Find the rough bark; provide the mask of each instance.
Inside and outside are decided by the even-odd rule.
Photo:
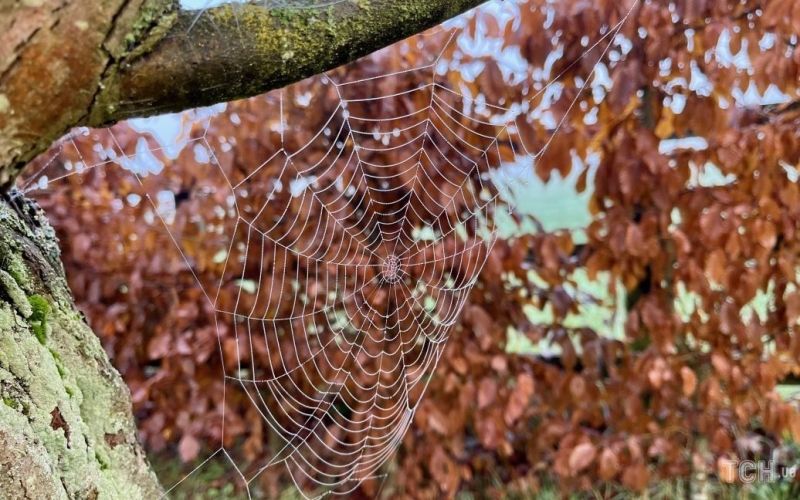
[[[263,93],[340,65],[444,21],[479,4],[486,0],[345,0],[335,3],[312,0],[260,0],[254,4],[222,5],[201,13],[180,10],[176,0],[0,0],[0,188],[8,189],[24,165],[74,125],[103,126],[131,116],[145,116],[237,99]]]
[[[16,210],[0,205],[0,372],[0,499],[75,499],[158,498],[163,491],[150,469],[138,440],[131,409],[129,391],[81,314],[76,308],[65,278],[55,235],[42,212],[29,202],[19,202],[18,207],[26,220],[21,220]]]

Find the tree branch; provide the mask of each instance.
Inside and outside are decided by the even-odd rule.
[[[154,115],[248,97],[275,89],[349,62],[440,23],[480,4],[486,0],[343,0],[322,7],[319,0],[262,0],[249,4],[229,4],[197,12],[179,10],[176,0],[43,0],[39,3],[0,0],[0,11],[9,21],[0,37],[0,83],[0,189],[7,189],[24,165],[72,127],[81,125],[106,126],[130,117]]]
[[[228,4],[208,10],[198,17],[194,11],[183,11],[170,31],[154,49],[143,56],[127,62],[105,82],[105,89],[91,115],[89,125],[103,125],[133,116],[151,115],[238,99],[263,93],[342,65],[402,39],[425,30],[480,4],[486,0],[345,0],[326,7],[313,7],[318,1],[306,0],[285,8],[265,5],[263,1],[252,4]]]

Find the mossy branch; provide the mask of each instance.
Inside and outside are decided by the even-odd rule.
[[[315,0],[290,2],[257,2],[253,4],[229,4],[209,9],[199,15],[192,11],[183,11],[160,42],[141,56],[125,62],[106,80],[87,124],[94,126],[107,124],[133,116],[145,116],[223,102],[256,95],[303,79],[344,64],[431,27],[481,4],[486,0],[346,0],[323,7],[314,7]]]
[[[172,112],[256,95],[331,69],[433,26],[481,4],[484,0],[341,0],[333,3],[316,0],[260,0],[246,4],[228,4],[198,12],[180,10],[177,0],[99,0],[91,2],[66,2],[59,0],[41,0],[37,2],[14,2],[5,9],[0,4],[0,55],[0,192],[6,192],[25,165],[75,125],[104,126],[126,118]]]

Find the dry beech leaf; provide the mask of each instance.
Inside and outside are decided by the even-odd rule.
[[[431,455],[429,463],[431,476],[435,479],[438,484],[440,491],[452,494],[456,492],[460,479],[459,472],[454,461],[448,455],[441,446],[437,446]]]
[[[620,469],[620,463],[615,453],[611,449],[607,448],[602,451],[599,460],[598,476],[605,481],[610,481],[616,476]]]
[[[697,385],[697,377],[694,371],[687,366],[682,367],[680,372],[682,381],[682,389],[684,396],[689,397],[693,395],[696,389]]]
[[[569,467],[571,475],[576,475],[588,467],[594,460],[597,454],[597,448],[591,443],[587,443],[578,444],[571,452],[569,458]]]
[[[639,492],[644,490],[650,482],[650,476],[646,466],[643,464],[636,464],[629,467],[625,468],[622,474],[622,484],[632,490]]]
[[[184,434],[179,442],[178,447],[179,454],[183,462],[190,462],[196,459],[200,450],[200,443],[192,434]]]
[[[529,405],[530,399],[534,392],[534,383],[532,377],[527,374],[522,374],[517,378],[515,387],[508,401],[504,414],[504,419],[507,425],[511,425],[515,422],[522,416]]]
[[[493,378],[484,378],[481,382],[478,389],[477,406],[479,410],[485,409],[487,407],[494,401],[497,393],[497,384]]]
[[[786,307],[787,322],[788,326],[794,326],[798,325],[798,319],[800,319],[800,293],[796,290],[787,294],[785,301]]]
[[[711,356],[711,361],[712,365],[717,372],[723,379],[727,380],[730,376],[731,368],[730,360],[722,353],[714,352]]]

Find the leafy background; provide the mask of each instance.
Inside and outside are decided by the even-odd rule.
[[[800,437],[800,414],[777,388],[798,375],[800,295],[797,288],[800,153],[798,91],[800,1],[734,2],[691,0],[641,2],[532,0],[496,2],[467,20],[466,33],[498,41],[494,53],[467,55],[451,45],[442,56],[450,63],[445,86],[507,106],[524,101],[536,84],[558,77],[562,91],[536,97],[518,137],[531,150],[553,138],[510,210],[491,214],[504,220],[503,238],[495,246],[462,314],[401,449],[386,467],[387,480],[364,482],[358,496],[437,498],[478,490],[490,498],[516,491],[527,494],[554,484],[558,491],[644,491],[659,479],[709,476],[723,483],[735,481],[724,460],[766,457]],[[222,282],[221,295],[235,298],[243,284],[224,274],[220,253],[235,239],[229,205],[215,171],[244,172],[268,158],[279,145],[279,93],[173,116],[178,135],[165,147],[151,121],[141,120],[103,130],[79,130],[42,158],[23,184],[47,211],[60,237],[67,274],[79,305],[130,387],[142,439],[153,454],[174,454],[191,464],[222,444],[243,468],[258,470],[276,440],[244,394],[229,383],[223,399],[222,366],[237,367],[236,339],[202,295]],[[297,147],[309,141],[337,105],[316,76],[284,90],[287,139]],[[331,78],[354,80],[419,66],[443,49],[443,31],[434,30],[330,73]],[[420,85],[430,75],[411,72],[361,87],[367,96]],[[603,29],[618,23],[631,7],[633,12],[603,59],[603,71],[589,76],[605,45],[590,49]],[[253,486],[272,499],[286,488],[279,470],[268,469]],[[510,73],[498,51],[514,50],[526,66]],[[398,109],[365,109],[379,117],[398,116]],[[241,491],[237,474],[226,474],[224,482]],[[567,117],[554,135],[551,121]],[[206,467],[227,463],[218,455]],[[220,433],[224,407],[227,432]],[[588,78],[590,90],[577,91]]]

